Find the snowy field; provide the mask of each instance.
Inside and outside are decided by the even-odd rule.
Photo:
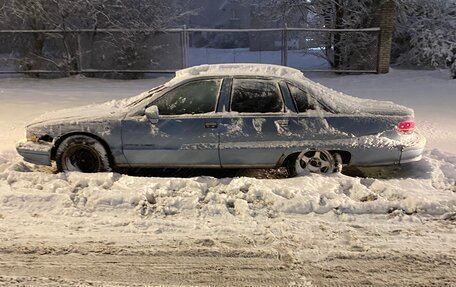
[[[256,171],[205,173],[194,175],[158,172],[146,176],[110,173],[93,175],[77,174],[55,174],[52,169],[38,167],[22,162],[14,151],[14,143],[23,137],[23,126],[41,113],[61,108],[129,97],[164,82],[166,78],[129,81],[76,78],[49,80],[16,78],[0,79],[0,286],[322,286],[454,286],[456,278],[456,131],[456,80],[450,80],[448,71],[395,70],[385,75],[338,75],[321,73],[307,75],[314,80],[354,96],[393,101],[415,109],[418,127],[428,139],[429,144],[422,161],[400,167],[362,170],[364,177],[355,177],[354,173],[325,176],[317,175],[287,179],[277,172]]]

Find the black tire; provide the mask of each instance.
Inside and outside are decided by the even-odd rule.
[[[311,173],[328,174],[341,172],[342,168],[342,159],[339,153],[334,153],[332,154],[327,151],[323,150],[308,150],[298,154],[294,154],[289,156],[286,162],[286,166],[288,173],[289,177],[295,177],[299,175],[303,175]]]
[[[94,138],[83,135],[75,135],[64,139],[58,147],[56,153],[56,164],[59,172],[71,172],[73,171],[86,173],[107,172],[111,170],[108,153],[102,144]]]

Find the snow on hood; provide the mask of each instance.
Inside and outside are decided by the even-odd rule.
[[[127,100],[121,100],[106,102],[101,104],[97,104],[79,107],[64,109],[56,111],[48,112],[38,117],[28,124],[28,126],[39,124],[56,122],[63,121],[76,121],[92,119],[103,119],[118,113],[120,112],[124,112],[129,99]]]
[[[368,99],[364,99],[351,96],[345,94],[334,90],[320,84],[312,81],[303,76],[301,81],[305,86],[309,88],[312,94],[318,95],[329,108],[340,113],[347,114],[369,114],[378,115],[401,116],[407,116],[414,117],[414,110],[394,103],[390,101],[381,101]]]
[[[99,104],[95,104],[49,112],[42,115],[35,119],[26,126],[29,126],[39,124],[56,122],[61,121],[77,121],[93,119],[99,119],[101,120],[116,114],[127,112],[127,107],[151,94],[151,93],[159,87],[152,90],[144,92],[136,96],[129,98],[118,100],[113,100]]]

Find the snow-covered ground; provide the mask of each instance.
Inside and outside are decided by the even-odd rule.
[[[259,63],[280,65],[282,61],[282,51],[252,51],[248,48],[225,49],[203,48],[190,48],[188,52],[189,66],[194,66],[204,64],[238,63]],[[303,50],[290,50],[288,55],[289,61],[289,66],[295,68],[303,70],[330,70],[331,68],[327,60],[325,59],[324,54],[321,50],[315,49],[312,53],[306,52]]]
[[[430,141],[422,162],[395,168],[363,170],[368,177],[356,177],[339,174],[328,176],[315,175],[288,179],[272,172],[245,171],[232,178],[220,172],[216,178],[206,174],[190,177],[178,173],[168,177],[163,172],[147,177],[111,173],[90,175],[82,174],[54,174],[49,168],[41,168],[22,162],[13,150],[15,141],[22,138],[25,123],[46,111],[131,96],[162,83],[168,79],[124,81],[76,78],[49,80],[14,78],[0,81],[0,286],[21,285],[30,286],[135,286],[158,285],[199,286],[452,286],[456,277],[456,119],[453,109],[456,105],[456,81],[449,79],[448,71],[394,70],[388,75],[357,75],[309,74],[310,78],[338,90],[360,97],[391,100],[415,109],[418,126]]]

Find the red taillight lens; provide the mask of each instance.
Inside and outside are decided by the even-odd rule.
[[[411,121],[406,121],[408,122],[403,122],[399,123],[397,127],[398,131],[406,134],[410,134],[414,132],[415,126],[415,122]]]

